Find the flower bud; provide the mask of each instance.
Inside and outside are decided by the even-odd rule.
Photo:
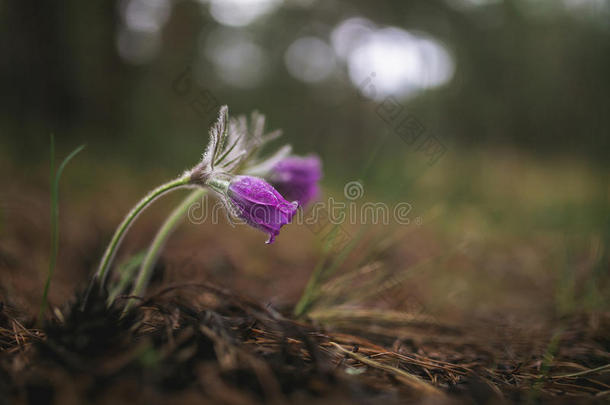
[[[248,224],[267,233],[269,236],[267,243],[273,243],[275,238],[279,233],[281,227],[291,221],[297,210],[298,202],[289,202],[284,199],[280,193],[264,180],[253,176],[237,176],[232,179],[228,186],[226,193],[230,205],[233,210],[235,215],[243,220]]]

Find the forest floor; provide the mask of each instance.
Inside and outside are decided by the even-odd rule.
[[[497,221],[515,222],[492,212],[496,222],[483,221],[481,212],[454,203],[453,221],[425,221],[443,213],[441,206],[421,213],[425,224],[403,228],[348,228],[355,241],[348,256],[326,251],[308,227],[291,224],[271,247],[263,244],[264,236],[251,229],[237,230],[224,224],[185,224],[167,244],[147,294],[142,297],[122,296],[108,309],[103,292],[83,301],[82,292],[114,225],[143,191],[125,181],[90,184],[74,175],[62,189],[60,257],[50,292],[50,306],[43,323],[37,320],[49,251],[48,190],[42,175],[33,179],[3,170],[6,187],[0,203],[0,404],[143,404],[170,403],[249,404],[448,403],[607,403],[610,399],[610,320],[604,279],[591,286],[591,273],[607,266],[603,235],[593,232],[556,232],[549,228],[480,235],[487,226],[510,229]],[[178,199],[169,199],[141,218],[127,240],[116,262],[120,265],[146,246],[164,214]],[[315,267],[334,270],[317,288],[317,296],[300,317],[293,311]],[[130,299],[138,304],[124,315],[123,304]],[[455,235],[466,232],[470,235],[457,243]],[[563,266],[576,269],[566,277]]]

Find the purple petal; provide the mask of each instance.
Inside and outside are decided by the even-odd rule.
[[[300,157],[292,156],[282,160],[275,165],[270,176],[271,182],[283,196],[290,200],[297,200],[301,206],[305,206],[308,202],[316,198],[319,192],[318,182],[322,176],[321,160],[316,156]]]
[[[281,194],[270,185],[262,179],[250,176],[236,176],[230,184],[227,194],[231,201],[237,209],[240,217],[248,224],[269,234],[269,239],[266,243],[272,243],[278,234],[282,226],[290,222],[297,210],[298,204],[297,202],[290,203],[283,198]]]

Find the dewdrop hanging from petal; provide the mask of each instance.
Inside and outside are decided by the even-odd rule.
[[[232,215],[244,221],[249,225],[270,235],[266,243],[273,243],[282,226],[290,223],[298,208],[298,201],[290,202],[284,199],[282,195],[263,179],[251,176],[236,176],[229,181],[213,177],[209,179],[208,183],[210,187],[220,194],[227,208]]]

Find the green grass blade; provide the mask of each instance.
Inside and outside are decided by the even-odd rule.
[[[298,318],[304,316],[310,308],[313,302],[312,302],[318,288],[319,280],[325,264],[328,258],[326,254],[323,254],[320,258],[310,277],[303,293],[301,297],[295,307],[293,311],[294,316]]]
[[[344,248],[338,253],[337,257],[333,260],[329,266],[325,265],[330,259],[330,255],[332,248],[332,244],[336,235],[339,230],[339,225],[335,225],[329,234],[326,242],[323,248],[323,254],[316,266],[301,297],[295,307],[293,312],[296,317],[302,317],[311,309],[319,295],[323,283],[329,277],[341,266],[365,234],[367,228],[361,228],[356,236],[352,238]]]
[[[55,269],[58,252],[59,234],[58,220],[59,214],[58,202],[59,182],[63,171],[69,162],[73,158],[84,149],[85,145],[81,145],[69,154],[62,162],[55,173],[55,144],[53,135],[51,135],[50,156],[51,171],[50,169],[51,197],[51,247],[48,273],[44,288],[43,295],[38,318],[38,323],[40,326],[48,304],[47,299],[51,281]]]

